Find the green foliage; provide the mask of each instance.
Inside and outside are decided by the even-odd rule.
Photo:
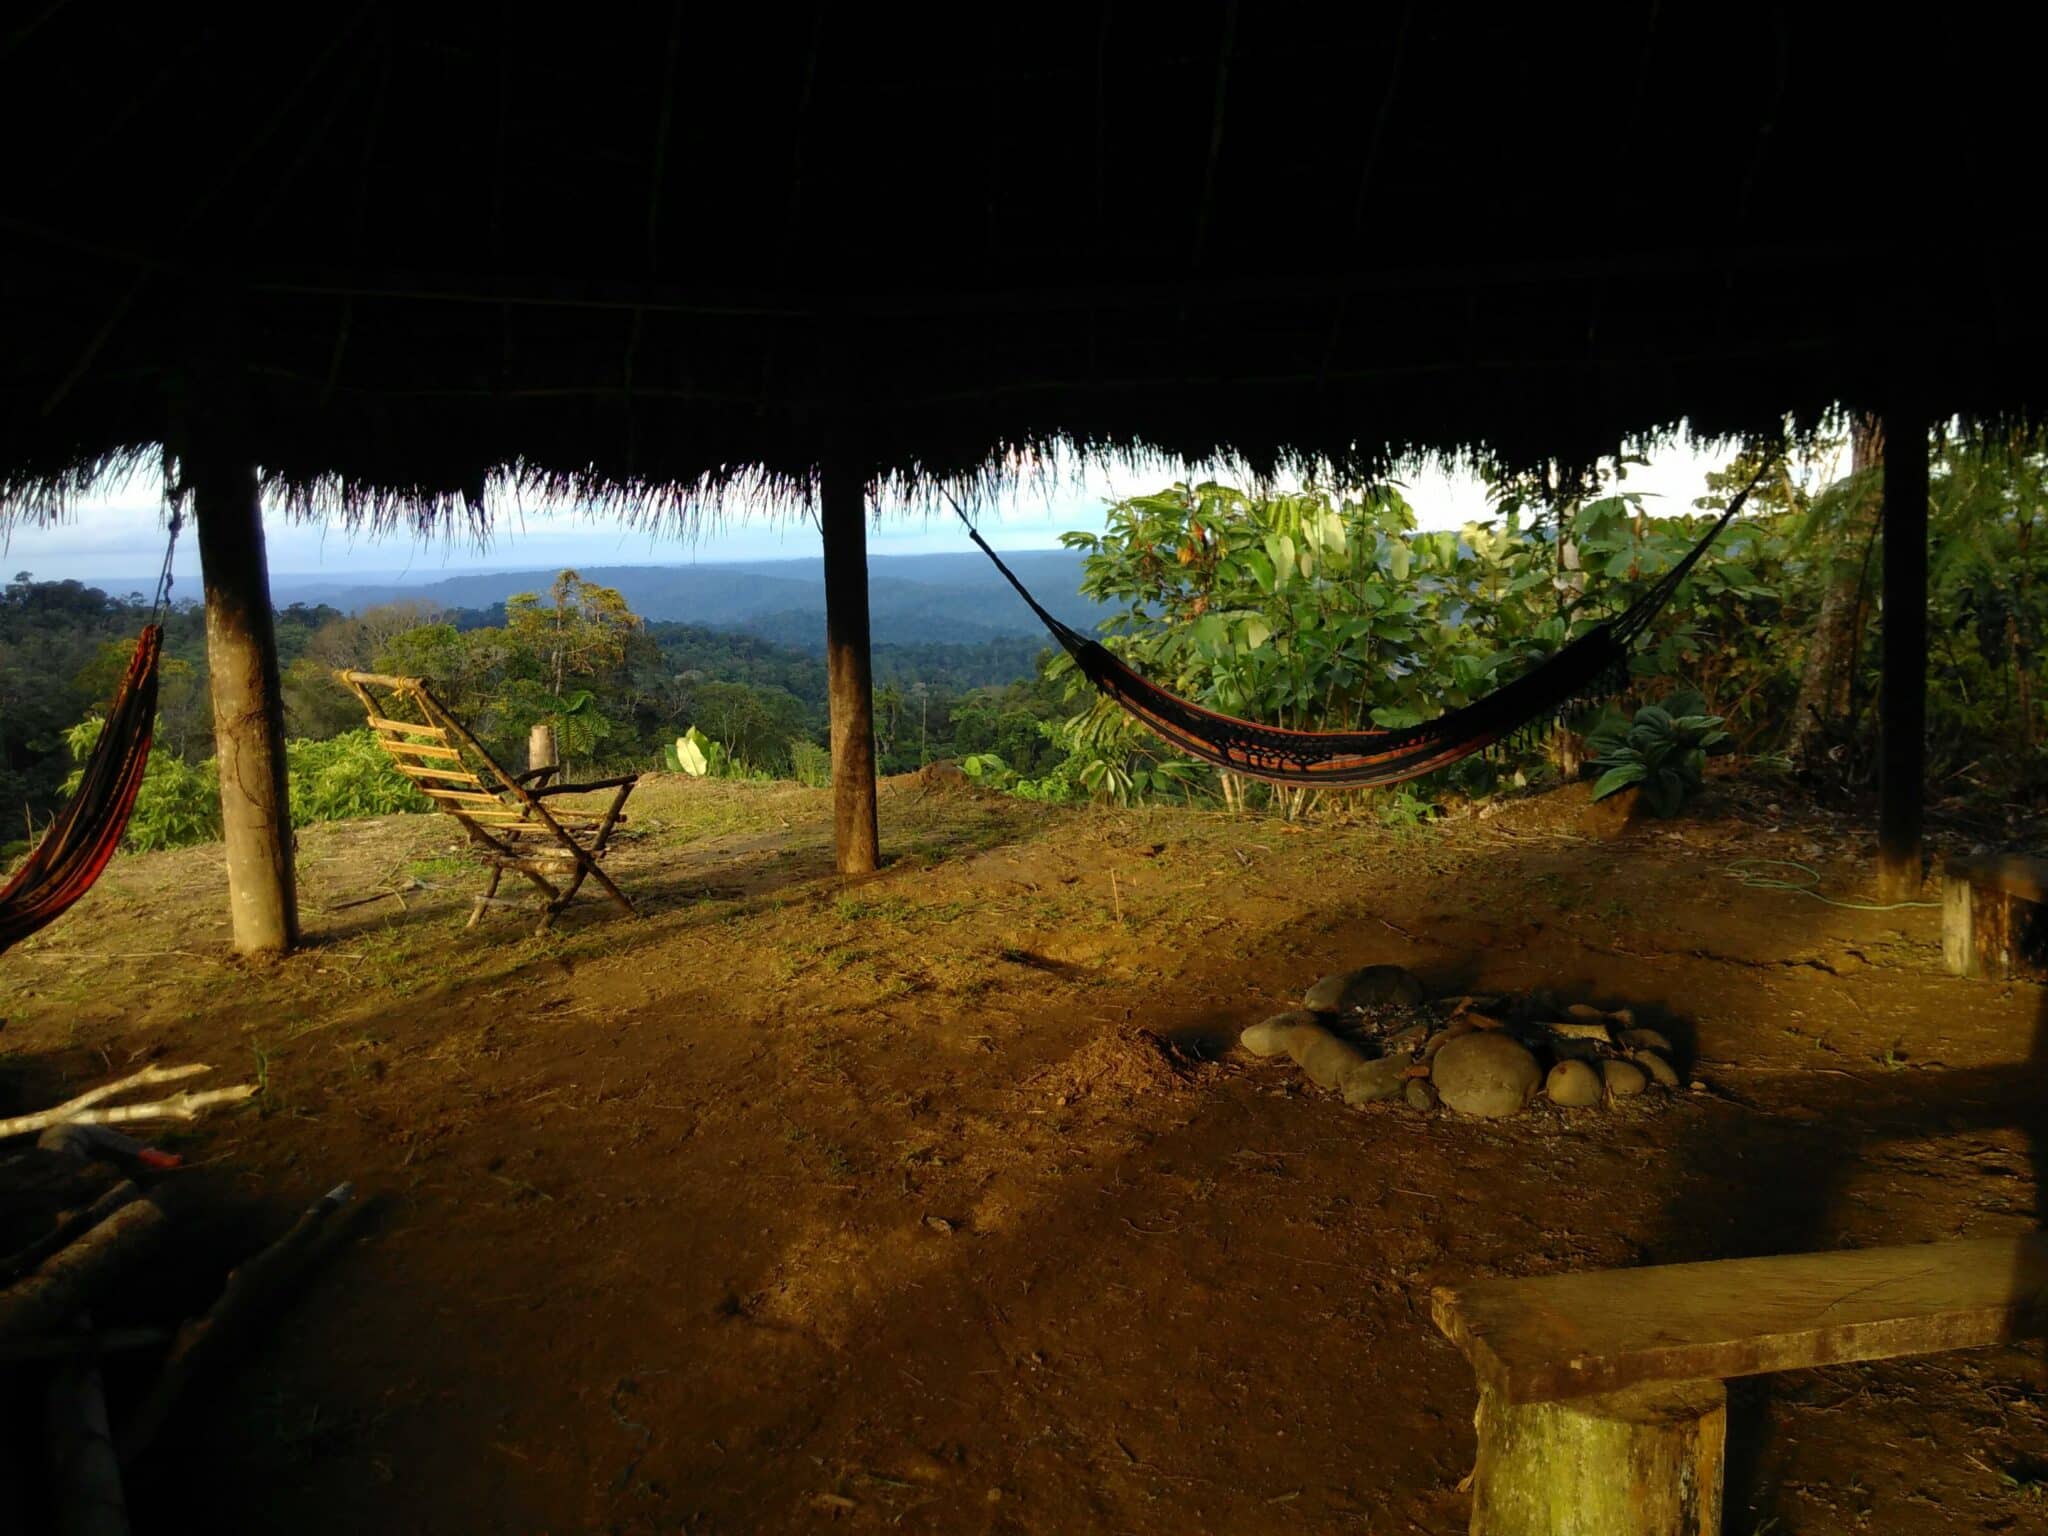
[[[668,760],[673,770],[697,777],[719,777],[727,761],[727,754],[723,745],[711,739],[693,725],[668,748]]]
[[[295,740],[286,743],[290,813],[294,828],[325,821],[431,809],[431,805],[393,765],[370,730],[361,729],[322,742]],[[122,845],[130,851],[148,851],[213,840],[222,834],[217,764],[210,758],[195,764],[163,750],[152,751]],[[82,778],[83,764],[102,732],[104,721],[92,715],[65,733],[66,743],[78,766],[64,783],[63,793],[75,793]]]
[[[792,777],[807,787],[821,789],[831,787],[831,754],[826,748],[806,737],[794,737],[789,744]]]
[[[221,829],[218,775],[211,759],[195,766],[171,752],[152,750],[122,844],[133,852],[166,848],[219,838]],[[83,778],[83,766],[104,729],[104,718],[93,714],[64,732],[64,739],[77,766],[65,781],[61,790],[66,796],[76,793]]]
[[[433,809],[428,799],[396,768],[371,731],[364,727],[323,741],[292,740],[287,743],[290,809],[292,826],[404,812],[423,812]]]
[[[1732,741],[1720,717],[1704,713],[1704,701],[1696,693],[1674,694],[1660,704],[1639,708],[1631,719],[1611,709],[1586,737],[1594,765],[1604,770],[1594,787],[1592,798],[1602,799],[1632,785],[1638,787],[1644,803],[1659,817],[1671,817],[1702,788],[1706,756]]]

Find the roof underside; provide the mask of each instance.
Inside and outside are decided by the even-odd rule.
[[[1349,8],[1349,16],[1227,3],[916,7],[688,6],[546,26],[494,7],[267,7],[260,20],[73,0],[0,45],[0,110],[17,159],[0,225],[10,247],[0,297],[0,510],[35,512],[86,468],[177,434],[181,420],[232,418],[274,483],[380,514],[433,516],[503,469],[641,509],[753,473],[799,485],[835,450],[902,478],[971,476],[1024,444],[1372,466],[1390,451],[1481,449],[1507,462],[1583,461],[1686,416],[1704,433],[1763,431],[1841,400],[1875,406],[1907,384],[1937,413],[2039,415],[2048,327],[2031,56],[1951,7],[1900,37],[1736,6],[1516,7],[1509,16],[1416,4]]]

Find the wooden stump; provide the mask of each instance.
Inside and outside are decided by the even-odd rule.
[[[1954,975],[2005,981],[2013,978],[2048,979],[2048,919],[2048,860],[2016,855],[1951,856],[1944,870],[1942,931],[1945,967]]]
[[[1726,1392],[1718,1380],[1630,1388],[1602,1396],[1515,1406],[1497,1393],[1482,1390],[1477,1420],[1479,1443],[1470,1529],[1474,1536],[1712,1536],[1720,1534],[1726,1425]]]
[[[545,722],[533,725],[530,731],[527,751],[529,772],[545,768],[558,768],[560,764],[555,728]]]

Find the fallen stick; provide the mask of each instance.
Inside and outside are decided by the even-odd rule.
[[[186,1079],[213,1070],[207,1064],[189,1064],[176,1067],[152,1067],[81,1094],[53,1108],[0,1121],[0,1136],[23,1134],[31,1130],[38,1130],[74,1117],[79,1112],[130,1089]]]
[[[167,1221],[161,1209],[148,1199],[132,1199],[19,1282],[0,1294],[0,1339],[51,1334],[89,1307],[153,1241]]]
[[[48,1234],[0,1262],[0,1283],[9,1283],[33,1271],[51,1255],[66,1247],[81,1234],[97,1226],[141,1195],[136,1183],[124,1179],[105,1191],[86,1207],[69,1212],[56,1223]]]
[[[313,1256],[328,1219],[354,1199],[353,1185],[344,1181],[309,1207],[283,1236],[229,1273],[220,1296],[206,1314],[181,1326],[154,1386],[119,1440],[120,1460],[125,1464],[147,1450],[191,1379],[237,1330],[299,1275]]]
[[[109,1125],[156,1119],[192,1120],[212,1105],[241,1102],[255,1095],[258,1090],[255,1084],[242,1084],[229,1088],[183,1093],[168,1099],[102,1109],[96,1108],[74,1109],[68,1105],[0,1121],[0,1138],[37,1132],[57,1124]]]

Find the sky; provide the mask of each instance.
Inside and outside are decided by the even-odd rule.
[[[265,510],[269,563],[274,577],[405,579],[423,584],[465,571],[806,558],[818,554],[816,530],[802,514],[771,513],[706,527],[693,537],[628,530],[569,504],[538,503],[506,495],[490,506],[494,533],[483,547],[466,537],[418,542],[407,532],[377,537]],[[129,580],[136,586],[151,585],[162,558],[164,529],[160,480],[153,469],[126,482],[106,482],[81,499],[65,521],[48,527],[19,527],[0,540],[0,576],[26,571],[40,579]],[[1134,466],[1063,467],[1049,486],[1025,486],[978,512],[985,536],[1000,549],[1054,548],[1062,530],[1101,527],[1105,501],[1162,488],[1185,474],[1174,462],[1162,460]],[[1651,511],[1685,512],[1705,489],[1705,474],[1725,462],[1731,450],[1681,439],[1630,472],[1628,488],[1646,493]],[[1489,515],[1484,489],[1470,474],[1431,470],[1398,476],[1424,528],[1454,527]],[[950,511],[883,507],[882,525],[869,534],[873,556],[970,549]],[[178,592],[196,596],[199,584],[196,552],[189,535],[180,542],[175,571]]]

